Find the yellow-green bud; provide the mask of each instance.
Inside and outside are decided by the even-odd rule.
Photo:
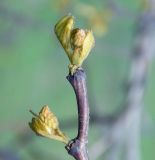
[[[59,20],[55,27],[55,32],[59,40],[68,56],[71,64],[69,66],[69,70],[71,74],[74,74],[77,68],[81,67],[82,64],[89,54],[91,50],[94,46],[95,42],[94,37],[92,31],[88,30],[81,29],[77,28],[73,29],[74,21],[74,20],[73,16],[66,16]]]
[[[71,33],[71,36],[70,41],[72,49],[74,49],[78,47],[82,47],[84,40],[86,36],[85,30],[77,28],[75,29],[73,29]]]
[[[32,122],[29,123],[30,128],[38,135],[49,138],[57,140],[62,142],[66,144],[68,143],[68,139],[65,135],[59,128],[59,124],[57,118],[54,114],[55,113],[52,113],[47,105],[44,105],[39,113],[39,115],[36,114],[31,111],[30,111],[35,117],[32,118]]]

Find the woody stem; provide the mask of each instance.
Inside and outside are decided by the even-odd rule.
[[[69,74],[67,77],[68,82],[69,81],[73,88],[75,92],[77,102],[78,112],[78,132],[77,137],[73,139],[66,145],[66,149],[70,155],[74,157],[77,160],[88,160],[87,145],[88,140],[87,139],[88,135],[89,123],[89,107],[87,95],[86,78],[85,72],[81,69],[77,69],[75,73],[73,75]]]

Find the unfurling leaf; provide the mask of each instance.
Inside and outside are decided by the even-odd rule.
[[[68,143],[68,139],[65,135],[59,128],[59,124],[56,116],[52,113],[47,105],[44,105],[39,113],[39,115],[36,114],[31,111],[30,111],[35,117],[32,118],[32,122],[29,123],[30,128],[38,135],[49,138],[57,140],[67,144]]]
[[[95,42],[93,34],[91,30],[86,30],[77,28],[73,29],[74,21],[74,17],[69,15],[68,15],[59,20],[57,24],[55,26],[55,32],[60,42],[68,56],[71,64],[69,66],[69,70],[71,74],[74,74],[77,68],[81,67],[81,66],[83,62],[87,57],[89,53],[94,46]]]

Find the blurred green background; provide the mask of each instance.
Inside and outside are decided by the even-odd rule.
[[[30,109],[37,113],[44,104],[48,104],[51,109],[58,117],[60,122],[60,128],[71,138],[75,137],[77,130],[77,122],[72,127],[62,124],[71,119],[77,120],[77,113],[75,96],[71,86],[66,79],[68,72],[68,67],[69,62],[53,31],[54,26],[59,19],[66,14],[71,13],[76,17],[76,26],[83,28],[90,28],[94,29],[96,44],[89,57],[83,65],[87,73],[88,89],[90,103],[95,104],[98,108],[91,107],[91,112],[97,110],[102,113],[110,114],[118,109],[124,98],[123,87],[123,83],[128,74],[130,64],[129,57],[133,50],[134,33],[136,17],[139,13],[141,0],[117,0],[118,11],[113,9],[108,1],[80,0],[22,0],[0,0],[0,93],[0,159],[5,160],[28,160],[36,160],[51,159],[55,160],[64,159],[69,160],[74,159],[69,156],[64,148],[64,145],[56,141],[51,141],[45,138],[37,137],[30,129],[27,123],[31,121],[32,116],[29,112]],[[152,160],[155,156],[154,148],[155,144],[155,131],[154,127],[155,119],[155,100],[154,96],[155,92],[155,72],[154,74],[155,64],[153,60],[149,73],[147,88],[145,94],[145,100],[143,120],[141,143],[141,148],[142,160]],[[100,134],[101,126],[91,126],[89,134],[89,145],[90,147]]]

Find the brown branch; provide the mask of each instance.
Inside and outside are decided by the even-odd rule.
[[[87,149],[86,144],[87,146],[87,140],[89,124],[89,106],[87,96],[86,80],[86,76],[83,70],[81,69],[77,69],[77,71],[72,75],[68,74],[67,79],[71,84],[75,92],[77,101],[78,113],[78,132],[77,137],[72,140],[66,145],[66,149],[70,155],[71,155],[77,160],[88,160],[88,156]]]

